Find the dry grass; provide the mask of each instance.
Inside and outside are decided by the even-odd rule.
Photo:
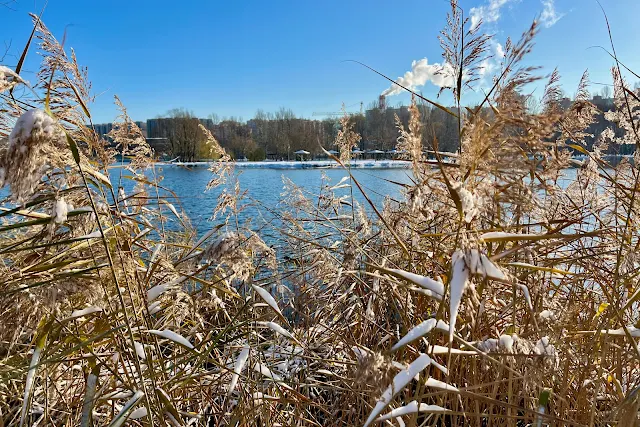
[[[401,425],[638,425],[640,366],[638,219],[639,160],[609,166],[600,156],[607,144],[637,143],[637,97],[613,69],[617,110],[609,117],[627,131],[621,141],[605,131],[591,153],[580,142],[595,110],[587,100],[586,74],[572,108],[560,111],[557,73],[551,75],[545,91],[543,113],[531,114],[519,94],[525,85],[540,80],[534,69],[520,64],[534,44],[535,23],[517,43],[507,43],[503,66],[481,107],[460,112],[461,152],[452,165],[422,159],[420,110],[413,104],[408,129],[401,128],[399,144],[412,153],[414,185],[404,187],[406,200],[359,206],[352,196],[338,197],[334,191],[349,184],[356,193],[363,189],[354,177],[338,184],[326,181],[319,194],[309,194],[287,181],[276,225],[260,225],[263,232],[280,237],[278,254],[255,233],[256,224],[241,224],[238,217],[249,202],[226,161],[215,166],[210,187],[224,187],[215,212],[216,226],[199,240],[181,209],[163,197],[146,142],[117,99],[122,114],[111,137],[133,161],[118,179],[135,181],[135,190],[127,195],[107,172],[116,152],[91,130],[90,89],[86,74],[40,22],[34,19],[44,58],[35,89],[16,100],[9,91],[25,84],[14,72],[0,68],[0,139],[7,140],[2,155],[2,177],[18,207],[0,212],[1,283],[0,288],[0,425],[355,425],[393,423]],[[469,31],[454,1],[442,45],[458,83],[452,89],[458,104],[463,106],[463,92],[474,85],[475,71],[489,40],[477,30]],[[576,150],[586,155],[573,180],[562,180]],[[356,138],[345,120],[339,143],[349,148]],[[229,157],[210,134],[209,144],[223,160]],[[391,421],[376,420],[389,412]]]

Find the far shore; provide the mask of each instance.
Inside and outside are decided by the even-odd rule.
[[[343,168],[340,164],[332,160],[310,160],[306,161],[237,161],[233,163],[234,167],[241,168],[289,169],[320,169]],[[405,169],[411,167],[411,162],[400,160],[356,160],[351,162],[350,167],[355,168],[380,169]],[[155,166],[170,167],[184,167],[188,168],[203,167],[207,167],[217,163],[213,161],[175,162],[160,162],[153,163]],[[115,168],[125,165],[122,163],[118,163],[112,166]]]
[[[338,169],[343,167],[335,160],[304,160],[282,161],[265,160],[263,161],[243,161],[241,160],[233,162],[234,167],[249,169]],[[345,166],[352,168],[363,169],[406,169],[411,168],[411,162],[404,160],[380,159],[382,160],[365,159],[355,160]],[[199,161],[186,162],[174,161],[156,161],[153,166],[168,167],[176,167],[193,168],[208,167],[218,162],[212,160],[203,160]],[[633,155],[610,155],[606,154],[601,156],[614,164],[623,159],[633,161]],[[584,155],[578,155],[573,157],[573,161],[570,167],[579,167],[588,157]],[[118,162],[109,167],[112,168],[119,168],[124,166],[129,162]],[[426,162],[436,164],[437,161],[430,160]],[[452,164],[445,160],[445,165]]]

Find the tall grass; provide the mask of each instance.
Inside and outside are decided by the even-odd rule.
[[[637,143],[639,98],[625,86],[618,61],[613,69],[616,110],[607,115],[627,132],[619,139],[606,130],[590,152],[581,143],[597,109],[589,103],[586,72],[570,109],[561,111],[557,72],[547,78],[541,114],[529,112],[520,93],[543,77],[522,62],[533,47],[536,23],[516,42],[507,42],[501,68],[480,107],[463,109],[465,92],[472,87],[491,38],[470,27],[454,1],[442,42],[458,110],[442,108],[459,118],[460,153],[445,164],[440,158],[436,139],[431,147],[422,147],[424,128],[415,96],[408,128],[399,127],[399,146],[411,154],[413,184],[398,188],[406,195],[375,206],[342,157],[347,179],[333,184],[326,177],[318,194],[312,194],[285,180],[282,201],[272,223],[242,222],[240,213],[253,201],[242,189],[224,150],[209,133],[208,144],[224,160],[213,166],[210,187],[222,188],[210,232],[199,238],[175,200],[167,197],[143,136],[117,98],[121,113],[111,137],[118,147],[112,147],[91,129],[91,88],[85,71],[35,16],[33,25],[43,58],[37,82],[30,86],[12,69],[0,68],[0,138],[4,140],[0,173],[14,207],[2,208],[0,310],[0,425],[376,425],[637,425],[640,396],[638,213],[638,160],[611,165],[600,157],[608,144]],[[109,169],[118,150],[133,160],[119,175]],[[349,148],[356,139],[345,120],[339,143]],[[576,179],[565,178],[566,169],[577,165]],[[132,193],[122,190],[125,179],[136,183]],[[435,163],[423,157],[425,148],[437,154]],[[270,236],[274,244],[268,247],[256,230]],[[587,156],[581,163],[570,157],[576,151]],[[336,194],[347,185],[353,190],[347,197]],[[352,193],[362,193],[365,204],[358,204]]]

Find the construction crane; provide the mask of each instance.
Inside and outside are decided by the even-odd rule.
[[[311,115],[316,116],[339,117],[345,115],[345,114],[349,116],[356,115],[361,115],[364,113],[363,106],[363,102],[360,102],[360,111],[358,112],[349,112],[345,111],[333,112],[313,112]],[[354,104],[352,105],[345,108],[348,108],[358,104]]]

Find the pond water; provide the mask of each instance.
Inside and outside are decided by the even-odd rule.
[[[247,191],[247,200],[252,202],[250,207],[242,214],[240,219],[261,215],[268,218],[270,210],[282,207],[283,177],[287,178],[306,192],[316,195],[320,192],[323,174],[330,178],[332,186],[336,184],[349,173],[342,169],[246,169],[236,168],[235,173],[238,177],[241,189]],[[164,177],[161,184],[175,193],[180,199],[179,203],[201,235],[214,225],[209,220],[217,203],[217,198],[221,190],[216,188],[206,192],[206,186],[213,174],[204,166],[190,169],[172,166],[156,168],[156,173]],[[396,200],[403,200],[402,187],[396,183],[406,184],[411,182],[411,169],[352,169],[353,174],[377,208],[382,209],[384,198],[388,196]],[[366,206],[366,200],[354,185],[353,192],[354,199]],[[114,186],[118,185],[120,173],[118,169],[112,169],[111,176]],[[133,186],[130,180],[123,180],[123,186],[128,195]],[[336,195],[349,194],[349,188],[336,190]],[[150,170],[147,175],[153,175]]]
[[[251,205],[239,216],[242,221],[250,216],[254,219],[271,217],[269,211],[282,208],[283,178],[287,178],[310,194],[312,199],[320,192],[323,174],[329,178],[332,185],[337,184],[344,177],[348,176],[348,171],[341,169],[252,169],[236,168],[235,173],[238,178],[242,190],[247,192],[247,200]],[[207,232],[214,224],[210,219],[217,202],[221,189],[206,190],[206,186],[213,174],[205,167],[188,168],[172,166],[156,167],[156,174],[164,176],[161,185],[173,191],[180,199],[176,206],[180,205],[200,234]],[[401,184],[408,184],[412,182],[410,169],[352,169],[352,174],[361,185],[372,202],[381,210],[385,196],[400,201],[404,199]],[[353,189],[353,198],[370,212],[371,210],[364,197],[354,184]],[[575,179],[577,169],[566,169],[560,183],[566,185]],[[111,175],[114,186],[118,183],[119,169],[113,169]],[[129,180],[123,184],[128,195],[132,189],[133,184]],[[349,188],[336,190],[336,195],[349,194]],[[173,200],[170,195],[165,194],[169,200]]]
[[[305,191],[311,200],[315,200],[323,183],[323,175],[329,178],[331,186],[339,183],[341,179],[348,176],[348,171],[341,169],[271,169],[235,168],[235,174],[238,178],[242,192],[246,191],[246,202],[250,205],[239,216],[241,223],[248,219],[253,219],[253,228],[259,227],[272,217],[270,212],[287,208],[282,204],[283,196],[283,178],[287,178]],[[206,190],[207,185],[213,174],[205,167],[188,168],[173,166],[160,166],[155,168],[155,174],[162,177],[161,185],[176,194],[178,201],[167,191],[160,195],[186,213],[199,235],[206,233],[219,221],[210,221],[221,189]],[[412,173],[411,169],[383,168],[352,169],[353,175],[363,187],[368,196],[378,209],[382,209],[385,197],[400,201],[404,200],[401,184],[410,184]],[[117,166],[109,171],[114,188],[120,186],[120,174],[129,175],[128,171]],[[353,198],[372,214],[371,209],[362,194],[354,185],[353,190]],[[122,184],[127,195],[132,195],[134,184],[133,180],[125,179]],[[575,179],[576,169],[566,169],[563,181],[568,183]],[[334,191],[337,196],[351,193],[349,188],[344,188]],[[8,196],[8,189],[5,187],[0,190],[0,197]],[[151,178],[154,170],[148,169],[146,174]]]

